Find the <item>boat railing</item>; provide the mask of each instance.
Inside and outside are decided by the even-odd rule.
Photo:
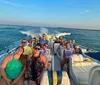
[[[12,49],[7,52],[4,53],[0,55],[0,65],[2,61],[6,56],[15,52],[16,47]]]
[[[89,56],[85,54],[84,53],[84,58],[89,58],[93,60],[95,62],[100,63],[100,61]]]

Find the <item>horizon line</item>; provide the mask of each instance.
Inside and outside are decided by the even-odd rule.
[[[100,29],[91,29],[93,28],[89,29],[83,28],[69,27],[57,26],[47,26],[35,25],[29,25],[17,24],[1,24],[0,22],[0,25],[13,26],[30,26],[43,27],[55,27],[59,29],[60,28],[62,28],[67,29],[65,28],[69,29],[73,29],[82,30],[87,30],[96,31],[100,31]]]

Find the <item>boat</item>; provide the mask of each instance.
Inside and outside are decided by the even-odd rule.
[[[81,48],[84,53],[84,55],[88,56],[86,57],[81,56],[83,55],[77,56],[78,55],[74,54],[73,55],[70,59],[70,67],[69,65],[70,73],[70,77],[71,85],[92,85],[88,83],[93,81],[90,81],[89,79],[90,74],[91,76],[90,71],[93,67],[98,66],[100,67],[100,65],[99,61],[98,61],[95,59],[94,59],[91,57],[85,54],[87,54],[90,53],[88,54],[99,53],[95,51],[88,52],[87,49],[83,48],[82,49],[82,45]],[[58,59],[58,63],[60,58],[60,61],[63,57],[63,53],[62,53],[64,49],[62,49],[60,54],[62,55],[59,55],[59,54],[56,49],[57,49],[58,45],[59,46],[58,42],[57,45],[56,43],[54,47],[55,49],[54,50],[57,55]],[[100,83],[98,84],[92,84],[95,85],[99,85]],[[66,66],[64,67],[65,69],[66,71]]]
[[[89,85],[99,85],[100,83],[100,66],[95,66],[90,70],[89,79]]]
[[[64,49],[62,49],[61,54],[60,56],[57,51],[57,46],[58,48],[59,44],[60,43],[54,44],[54,51],[53,48],[54,39],[51,39],[49,42],[49,47],[51,50],[51,55],[47,55],[49,68],[48,67],[48,71],[45,71],[42,77],[40,85],[92,85],[90,84],[92,81],[93,80],[89,80],[90,73],[92,73],[89,71],[93,71],[91,69],[96,66],[100,66],[100,64],[98,60],[94,59],[90,56],[88,56],[87,53],[91,53],[96,52],[98,51],[87,51],[87,49],[81,46],[80,46],[85,55],[87,55],[87,57],[87,58],[84,57],[80,55],[81,56],[73,55],[70,59],[70,79],[66,71],[67,66],[65,64],[64,69],[62,72],[60,66],[60,61],[63,57],[62,58],[62,53]],[[16,48],[17,45],[19,45],[20,45],[20,42],[19,42],[15,45],[11,46],[8,48],[6,48],[10,50],[2,51],[5,53],[0,54],[0,64],[6,55],[7,56],[9,54],[14,52]],[[31,32],[22,32],[22,33],[27,35],[28,36],[24,39],[28,40],[30,37],[30,36],[32,37],[38,34],[33,35],[35,34],[31,34]],[[62,33],[58,34],[54,34],[58,37],[59,35],[59,37],[62,36],[69,35],[72,33]],[[27,81],[25,81],[25,85],[27,85]],[[99,85],[100,83],[98,84],[91,84],[93,85]],[[58,55],[53,55],[56,53]],[[93,78],[93,76],[90,77]],[[40,33],[39,36],[41,35]],[[54,36],[53,34],[52,36]],[[85,58],[85,62],[84,60]]]

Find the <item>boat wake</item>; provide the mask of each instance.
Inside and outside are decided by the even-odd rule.
[[[71,33],[64,33],[66,32],[62,33],[60,32],[55,30],[55,31],[50,29],[49,31],[47,28],[43,27],[41,27],[40,30],[34,30],[24,31],[20,31],[21,33],[27,35],[27,36],[31,36],[32,38],[37,37],[38,38],[42,36],[42,34],[47,34],[48,35],[49,34],[53,36],[58,37],[62,36],[71,35]]]

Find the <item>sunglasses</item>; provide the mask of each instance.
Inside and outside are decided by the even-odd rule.
[[[27,42],[23,42],[21,43],[25,43]]]
[[[35,48],[35,50],[40,50],[40,48]]]

